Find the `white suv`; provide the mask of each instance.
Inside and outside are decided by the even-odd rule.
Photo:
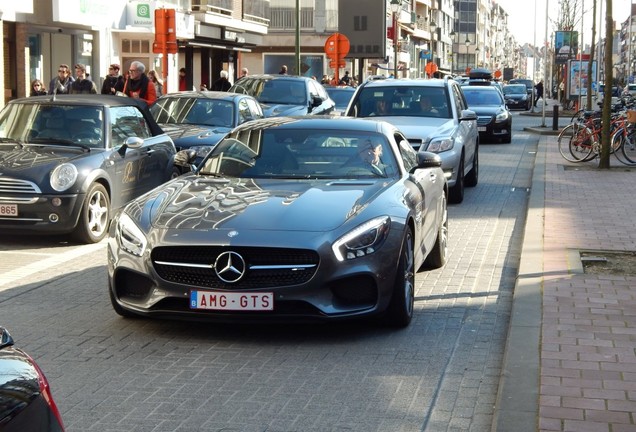
[[[449,185],[449,202],[458,203],[463,202],[464,186],[472,187],[478,184],[478,155],[479,139],[476,121],[477,115],[467,108],[467,104],[459,84],[452,79],[390,79],[367,81],[358,87],[347,108],[346,115],[387,121],[400,129],[415,149],[438,153],[442,160],[442,166]]]

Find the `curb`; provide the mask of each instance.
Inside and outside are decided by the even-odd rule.
[[[540,384],[540,347],[542,311],[543,268],[546,150],[546,139],[542,139],[539,143],[533,174],[518,275],[513,296],[511,315],[504,353],[491,432],[536,432],[538,427],[539,388]]]

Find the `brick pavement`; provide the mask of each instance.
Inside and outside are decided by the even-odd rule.
[[[536,162],[520,269],[515,295],[509,336],[502,374],[493,431],[577,431],[613,432],[636,431],[636,277],[607,274],[585,274],[580,258],[580,251],[636,251],[636,231],[634,227],[636,168],[626,168],[612,157],[610,170],[598,170],[596,161],[581,165],[566,162],[559,154],[555,136],[545,136],[541,138]]]

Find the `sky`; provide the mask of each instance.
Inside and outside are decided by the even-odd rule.
[[[558,0],[534,0],[523,2],[516,0],[495,0],[509,14],[509,27],[512,33],[520,44],[528,43],[533,44],[535,40],[535,28],[536,30],[536,45],[541,46],[545,38],[546,1],[548,1],[548,18],[553,17],[558,11]],[[632,0],[613,0],[613,17],[620,29],[620,24],[628,18]],[[583,31],[584,44],[590,44],[591,38],[593,0],[580,0],[585,10],[585,24]],[[548,27],[548,39],[554,30],[549,20]],[[601,4],[605,0],[597,0],[597,15]],[[597,42],[599,31],[599,25],[597,21]],[[581,31],[580,26],[573,30]]]

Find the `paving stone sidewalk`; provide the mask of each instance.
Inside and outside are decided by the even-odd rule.
[[[636,168],[626,168],[612,157],[610,170],[597,169],[597,161],[581,164],[568,163],[559,155],[555,136],[542,136],[535,168],[520,270],[514,297],[510,330],[502,374],[493,431],[578,431],[613,432],[636,431],[636,277],[613,274],[589,274],[584,272],[580,253],[590,250],[600,257],[609,252],[636,251]]]

